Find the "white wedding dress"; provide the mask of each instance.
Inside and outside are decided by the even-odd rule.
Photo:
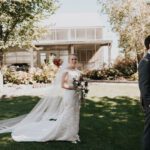
[[[72,90],[62,89],[60,86],[53,84],[51,88],[48,92],[47,96],[42,99],[34,108],[30,113],[24,116],[21,116],[17,118],[6,120],[0,122],[0,133],[12,132],[11,133],[12,139],[19,142],[24,141],[32,141],[41,142],[57,140],[62,141],[70,141],[74,142],[79,140],[78,131],[79,131],[79,127],[80,101],[80,97],[79,93],[74,90]],[[57,82],[59,81],[63,73],[68,73],[68,83],[71,87],[73,83],[73,78],[79,79],[80,75],[80,71],[76,69],[73,70],[67,69],[62,68],[57,77],[59,79]]]

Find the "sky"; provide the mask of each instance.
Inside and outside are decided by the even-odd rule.
[[[97,4],[97,0],[60,0],[61,5],[61,9],[60,7],[59,12],[97,12],[99,7]]]
[[[104,39],[108,40],[112,40],[113,41],[112,48],[112,59],[115,59],[117,57],[118,53],[121,50],[118,47],[118,40],[117,35],[113,32],[111,31],[111,27],[108,21],[108,17],[105,15],[100,11],[101,7],[101,5],[96,1],[98,0],[59,0],[60,4],[60,8],[56,11],[56,14],[69,13],[98,13],[100,15],[102,26],[104,26]],[[105,59],[107,59],[107,52],[105,52]]]

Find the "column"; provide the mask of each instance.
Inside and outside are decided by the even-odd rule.
[[[33,63],[34,67],[37,67],[37,51],[33,51]]]
[[[111,66],[111,44],[108,44],[108,66]]]
[[[95,43],[95,45],[94,48],[95,46],[94,51],[94,69],[97,69],[97,62],[98,64],[97,59],[97,53],[96,55],[97,51],[97,47]],[[96,30],[96,29],[95,28],[95,30]]]
[[[71,54],[74,54],[74,45],[71,45],[70,50],[71,50]]]
[[[40,51],[37,51],[37,67],[40,67],[41,63],[40,65]]]
[[[6,56],[6,51],[3,56],[3,65],[6,65],[7,64],[6,59],[7,59]]]
[[[29,50],[30,54],[30,66],[31,68],[34,67],[34,60],[33,49],[32,48]]]

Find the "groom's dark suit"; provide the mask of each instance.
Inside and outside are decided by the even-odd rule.
[[[141,103],[144,110],[145,115],[145,119],[144,134],[143,142],[144,146],[144,150],[150,150],[150,55],[148,52],[144,58],[143,58],[139,64],[138,70],[139,74],[139,85],[141,96]]]

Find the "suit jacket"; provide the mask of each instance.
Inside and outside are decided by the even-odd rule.
[[[144,58],[140,61],[138,68],[139,78],[139,86],[141,97],[141,103],[145,111],[146,108],[150,108],[150,54],[148,53],[147,53]]]

